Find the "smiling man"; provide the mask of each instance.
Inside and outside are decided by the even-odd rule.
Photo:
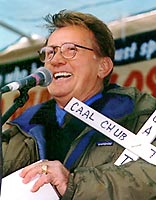
[[[45,184],[50,183],[55,187],[59,194],[61,199],[66,200],[74,199],[77,200],[101,200],[105,199],[122,200],[140,199],[144,200],[156,198],[156,178],[155,167],[140,159],[134,162],[129,163],[119,167],[115,166],[114,163],[122,152],[123,148],[119,145],[102,134],[78,119],[65,112],[64,108],[69,101],[74,97],[133,132],[137,133],[138,131],[156,108],[156,99],[148,94],[142,94],[135,88],[127,88],[114,84],[110,84],[109,81],[113,69],[113,65],[115,49],[112,34],[106,25],[100,20],[92,15],[69,11],[60,11],[58,14],[45,16],[46,26],[50,32],[46,45],[39,51],[39,55],[46,68],[50,70],[53,76],[52,81],[48,87],[48,90],[52,98],[50,101],[31,107],[15,120],[11,122],[12,127],[3,133],[3,138],[6,138],[3,143],[4,165],[4,176],[20,168],[25,167],[20,174],[24,183],[28,183],[36,174],[41,174],[33,187],[31,192],[35,192]],[[8,159],[9,150],[16,141],[24,141],[24,144],[18,152],[18,154],[13,153]],[[32,163],[43,158],[42,162]],[[13,136],[8,140],[8,135]]]
[[[55,99],[60,107],[64,107],[67,103],[73,96],[79,99],[79,100],[84,101],[88,99],[99,92],[103,90],[103,80],[111,71],[113,67],[113,63],[109,57],[105,57],[98,55],[98,51],[96,45],[96,41],[92,32],[88,29],[80,25],[71,25],[66,27],[61,27],[53,32],[50,36],[47,43],[47,47],[44,47],[41,51],[42,54],[45,53],[45,65],[52,73],[54,78],[48,89],[50,93]]]

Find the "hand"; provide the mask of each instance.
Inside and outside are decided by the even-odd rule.
[[[67,187],[67,185],[70,172],[64,167],[64,165],[59,161],[51,161],[45,160],[43,161],[34,163],[26,167],[21,171],[20,175],[23,179],[23,183],[27,183],[31,181],[31,179],[35,177],[37,174],[41,174],[40,175],[38,179],[33,186],[31,190],[33,192],[34,192],[38,191],[40,187],[41,187],[45,184],[49,183],[56,187],[57,191],[61,194],[62,197],[65,192]],[[45,169],[45,171],[43,171],[43,166]]]

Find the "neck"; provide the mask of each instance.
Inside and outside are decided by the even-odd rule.
[[[71,99],[72,98],[62,97],[60,98],[55,98],[55,102],[56,101],[58,106],[62,109],[66,106],[66,105]]]
[[[70,97],[66,98],[68,97],[61,98],[63,97],[59,98],[55,98],[56,101],[58,106],[62,109],[63,109],[72,98],[73,97],[68,98]],[[89,96],[85,96],[85,98],[81,98],[83,97],[80,98],[75,96],[73,96],[82,102],[84,102],[90,99],[97,94],[101,92],[101,90],[93,94],[87,95]]]

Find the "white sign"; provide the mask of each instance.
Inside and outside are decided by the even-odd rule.
[[[65,110],[76,117],[83,121],[90,126],[94,128],[105,135],[106,136],[122,146],[127,149],[134,154],[140,157],[150,163],[156,165],[156,147],[152,145],[146,140],[147,141],[142,141],[138,136],[132,133],[132,132],[121,126],[112,120],[103,115],[75,98],[72,98],[70,102],[65,106]]]
[[[145,141],[150,143],[155,139],[156,135],[156,110],[150,117],[139,131],[137,134],[137,137],[139,137],[139,140],[143,142],[142,143]],[[136,155],[126,149],[125,149],[121,155],[120,156],[115,163],[115,165],[120,166],[118,165],[122,165],[129,162],[130,161],[135,161],[140,157]]]

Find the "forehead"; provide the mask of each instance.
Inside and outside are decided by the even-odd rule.
[[[48,40],[48,45],[60,45],[66,42],[71,42],[75,43],[86,44],[90,45],[92,42],[94,38],[93,33],[89,30],[83,27],[79,26],[69,26],[65,27],[59,28],[53,32],[50,36]]]

